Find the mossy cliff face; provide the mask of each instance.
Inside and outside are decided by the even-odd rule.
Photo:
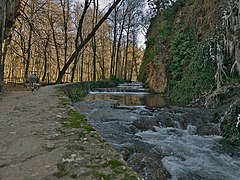
[[[220,91],[222,87],[235,79],[238,75],[240,65],[239,50],[240,25],[239,16],[240,4],[239,0],[177,0],[172,6],[159,12],[152,20],[147,36],[147,45],[140,71],[139,80],[146,83],[153,91],[160,93],[165,92],[170,96],[171,100],[178,103],[185,104],[202,96],[206,96],[213,91],[217,90]]]
[[[151,89],[157,92],[165,92],[173,102],[180,104],[187,104],[193,100],[198,99],[208,107],[219,107],[231,96],[230,89],[240,84],[240,0],[177,0],[174,5],[160,12],[153,18],[148,32],[147,41],[147,46],[142,64],[140,70],[139,80],[146,83]],[[240,140],[239,129],[240,125],[239,110],[240,106],[239,99],[233,103],[229,102],[230,107],[226,111],[219,121],[221,134],[228,143],[236,145],[240,145]],[[237,98],[231,97],[232,100]]]

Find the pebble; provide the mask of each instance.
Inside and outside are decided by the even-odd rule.
[[[15,131],[14,132],[10,132],[10,134],[14,135],[18,133]]]
[[[74,158],[78,156],[75,154],[71,154],[71,158]]]
[[[49,142],[46,144],[46,148],[49,149],[53,149],[55,146],[55,144],[51,142]]]
[[[45,168],[50,168],[51,166],[50,165],[46,165]]]
[[[61,115],[57,115],[57,118],[62,118],[62,116]]]

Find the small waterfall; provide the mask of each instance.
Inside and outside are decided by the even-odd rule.
[[[142,83],[138,82],[133,82],[135,83],[126,83],[120,84],[115,88],[95,88],[91,89],[90,94],[102,94],[106,93],[119,94],[137,94],[141,95],[150,94],[149,89],[143,88]]]

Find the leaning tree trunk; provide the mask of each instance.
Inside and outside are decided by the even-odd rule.
[[[65,74],[65,73],[74,60],[75,58],[78,54],[85,46],[94,36],[96,32],[100,27],[105,20],[107,19],[110,14],[119,3],[122,0],[116,0],[113,4],[109,9],[107,12],[100,20],[96,25],[91,32],[86,38],[85,40],[81,42],[81,43],[72,54],[60,72],[58,77],[56,81],[57,85],[58,84],[62,82],[62,79]]]

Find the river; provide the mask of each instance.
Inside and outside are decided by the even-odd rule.
[[[214,113],[210,110],[203,108],[186,108],[170,106],[164,98],[158,95],[150,94],[147,89],[142,88],[141,83],[128,83],[119,86],[113,89],[94,89],[86,96],[82,102],[75,104],[79,111],[87,116],[91,124],[103,138],[107,140],[115,149],[121,153],[128,164],[146,180],[168,179],[177,180],[181,179],[186,180],[238,180],[240,177],[240,148],[228,145],[224,143],[222,137],[218,135],[218,122],[214,121]]]

